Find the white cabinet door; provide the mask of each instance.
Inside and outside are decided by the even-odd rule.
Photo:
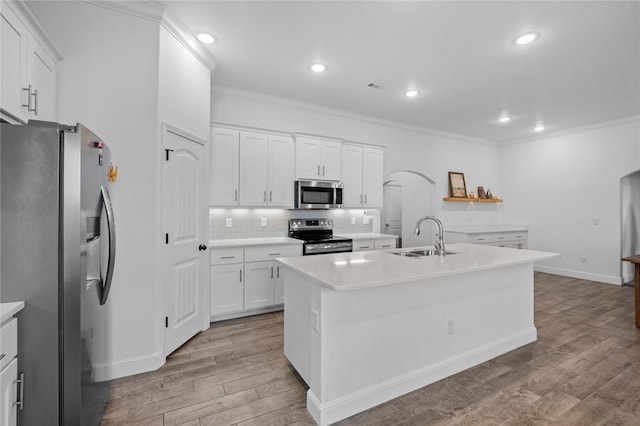
[[[341,180],[341,142],[326,141],[322,143],[322,161],[321,163],[322,179],[329,180]]]
[[[344,185],[343,196],[343,203],[345,208],[361,208],[363,203],[362,180],[362,147],[351,145],[343,145],[342,150],[342,181]]]
[[[293,202],[295,171],[295,150],[293,138],[284,136],[268,136],[268,205],[275,207],[293,208]]]
[[[283,272],[280,265],[276,263],[275,266],[274,289],[274,304],[284,304],[284,285]]]
[[[0,105],[5,111],[19,119],[27,120],[27,108],[23,106],[28,100],[27,91],[22,89],[28,87],[26,79],[27,57],[27,47],[29,34],[26,28],[4,2],[2,2],[0,25],[0,59],[2,66],[0,77]]]
[[[268,144],[266,134],[244,132],[240,132],[239,201],[240,206],[266,206],[268,201],[267,194],[267,181],[268,177],[267,168],[267,152]]]
[[[383,204],[383,150],[374,148],[364,148],[362,155],[362,185],[364,197],[363,203],[363,207],[368,208],[382,208]]]
[[[238,205],[239,153],[239,131],[213,127],[211,133],[210,156],[210,205],[217,206],[233,206]]]
[[[274,262],[270,261],[266,262],[253,262],[245,263],[245,269],[246,277],[244,285],[244,308],[247,309],[263,307],[273,305],[275,266]]]
[[[321,179],[322,144],[320,140],[316,139],[302,137],[298,137],[296,140],[296,174],[299,179]]]
[[[243,282],[243,264],[232,264],[211,267],[210,307],[210,314],[213,315],[243,311],[243,299],[244,295]]]
[[[12,362],[4,368],[0,374],[0,425],[5,426],[15,426],[17,422],[17,406],[13,403],[17,401],[17,388],[14,382],[17,378],[18,375],[17,358],[14,358]]]
[[[40,120],[56,121],[55,99],[56,95],[56,63],[36,39],[30,36],[28,45],[29,47],[28,53],[27,80],[33,87],[32,98],[33,110],[28,117]]]

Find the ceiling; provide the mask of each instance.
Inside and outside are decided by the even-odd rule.
[[[286,2],[282,1],[163,1],[168,8],[196,34],[203,31],[211,33],[218,40],[208,48],[220,62],[213,79],[214,84],[260,93],[487,140],[504,141],[534,136],[534,124],[544,123],[546,133],[640,114],[640,2],[483,2],[431,1],[427,2],[309,1]],[[540,38],[530,45],[518,46],[512,41],[526,31],[540,32]],[[329,68],[322,74],[313,74],[308,68],[314,62],[323,62]],[[402,94],[409,88],[421,90],[419,97],[409,99]],[[504,112],[512,117],[511,123],[499,124],[496,119]],[[368,88],[367,83],[375,83],[382,88]]]

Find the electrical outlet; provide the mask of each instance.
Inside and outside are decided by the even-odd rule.
[[[365,215],[363,217],[363,224],[369,224],[369,217]]]
[[[227,228],[231,228],[233,226],[232,222],[232,218],[226,218],[226,226]]]
[[[354,225],[356,224],[356,218],[357,217],[353,216],[351,218],[351,224]]]
[[[267,219],[268,218],[264,217],[262,218],[261,219],[261,227],[266,227],[267,225]]]
[[[600,218],[596,217],[592,218],[592,221],[593,225],[599,225],[600,223]]]
[[[587,262],[587,258],[586,256],[582,256],[581,258],[581,262],[586,264]]]
[[[447,334],[449,335],[453,335],[454,333],[454,321],[452,320],[448,320],[447,325]]]

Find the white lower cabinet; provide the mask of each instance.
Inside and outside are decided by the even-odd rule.
[[[211,268],[210,315],[224,314],[242,311],[244,307],[243,264],[236,264],[213,266]]]
[[[507,231],[472,233],[445,231],[445,243],[463,243],[482,244],[491,246],[512,248],[519,249],[527,249],[527,245],[528,231]]]
[[[17,358],[14,358],[0,373],[0,426],[15,426],[17,422],[17,406],[13,403],[17,401],[17,389],[15,381],[16,381],[18,373]]]
[[[353,251],[355,252],[371,250],[382,250],[396,248],[396,238],[373,238],[371,239],[360,239],[362,240],[354,239],[353,242]]]
[[[371,239],[369,240],[354,240],[353,243],[353,251],[356,252],[361,251],[374,250],[375,248],[375,240]]]
[[[244,308],[247,309],[269,306],[274,304],[274,290],[275,262],[271,261],[265,262],[255,262],[245,263],[245,269],[246,277],[244,285]]]
[[[273,260],[279,257],[302,256],[302,244],[283,244],[281,245],[272,245],[254,246],[242,248],[223,248],[211,250],[211,267],[210,316],[213,320],[255,314],[257,309],[279,309],[284,302],[284,287],[282,282],[279,264]]]

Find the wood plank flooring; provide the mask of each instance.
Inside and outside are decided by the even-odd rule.
[[[346,425],[640,425],[640,331],[634,327],[634,289],[545,274],[535,273],[535,323],[538,330],[538,341],[340,422]],[[214,323],[210,329],[196,336],[169,357],[166,364],[159,370],[112,381],[111,396],[102,421],[103,426],[128,425],[239,425],[314,425],[305,408],[306,387],[283,356],[283,313],[278,312],[246,318]]]

